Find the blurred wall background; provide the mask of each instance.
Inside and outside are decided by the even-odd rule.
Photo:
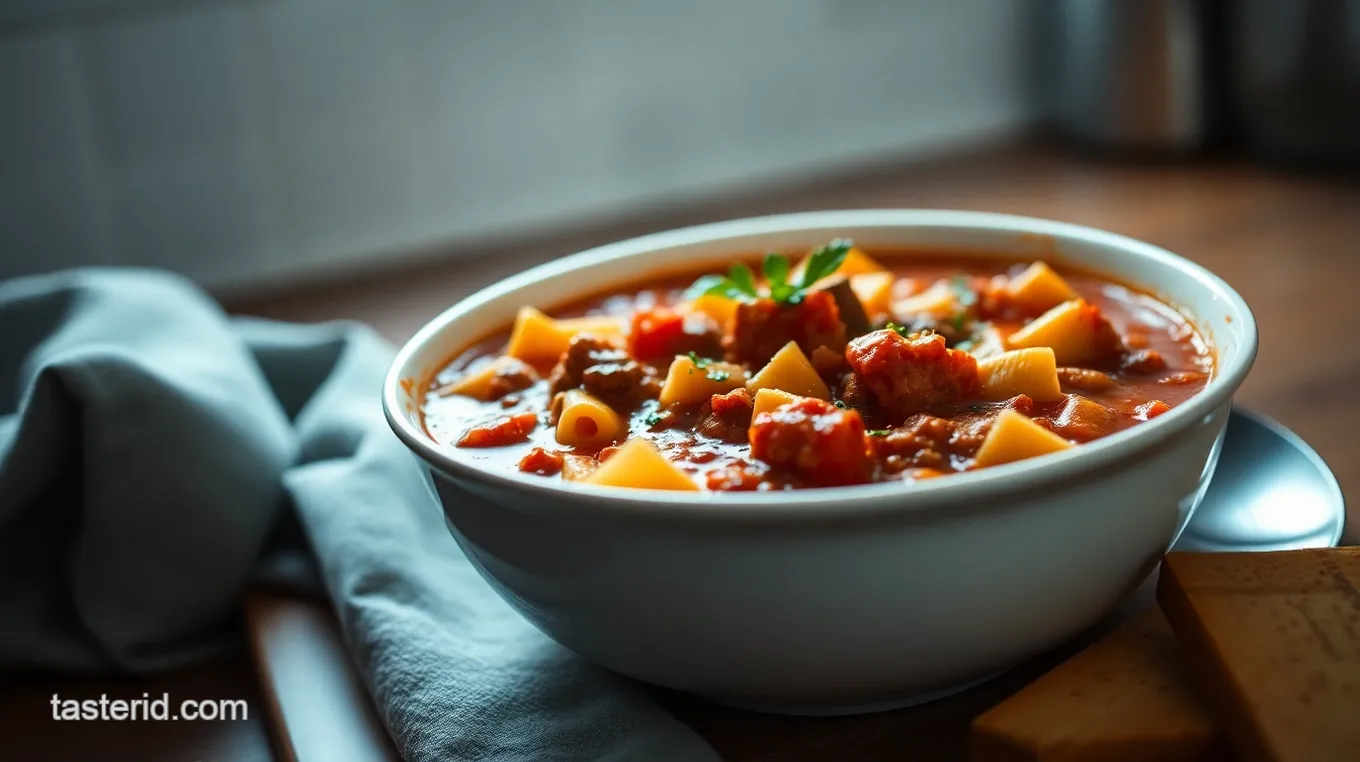
[[[438,245],[569,222],[884,155],[931,151],[1021,130],[1035,118],[1025,91],[1025,0],[246,0],[8,0],[0,5],[0,278],[75,265],[120,264],[166,266],[220,289],[270,285],[435,251]]]

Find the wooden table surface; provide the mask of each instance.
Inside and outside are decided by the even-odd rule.
[[[1250,303],[1260,325],[1260,358],[1237,401],[1284,422],[1317,448],[1334,470],[1347,496],[1360,495],[1360,441],[1351,427],[1360,425],[1360,340],[1360,183],[1301,177],[1230,161],[1156,165],[1117,164],[1078,160],[1043,144],[1026,142],[923,163],[898,163],[672,206],[668,210],[535,237],[485,242],[432,258],[427,264],[320,287],[228,302],[237,311],[291,320],[351,318],[368,322],[393,341],[400,341],[442,308],[482,286],[538,262],[622,237],[707,221],[774,212],[857,207],[921,207],[975,209],[1033,215],[1100,227],[1149,241],[1200,262],[1226,279]],[[0,687],[0,759],[43,761],[69,759],[262,762],[288,757],[270,749],[264,701],[249,661],[237,657],[162,676],[126,678],[28,676]],[[962,761],[964,730],[970,718],[1044,668],[1039,662],[965,695],[912,710],[855,718],[809,720],[759,716],[727,710],[680,696],[667,696],[663,702],[731,760],[909,759]],[[246,698],[252,709],[249,721],[233,723],[60,723],[50,720],[50,694],[139,697],[143,691],[183,698]],[[1351,504],[1344,543],[1360,545],[1360,509]]]

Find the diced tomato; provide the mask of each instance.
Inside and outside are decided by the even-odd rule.
[[[807,356],[812,356],[819,347],[825,347],[838,355],[845,350],[847,332],[834,296],[827,291],[814,291],[805,295],[800,303],[792,306],[779,304],[770,299],[761,299],[740,305],[736,310],[731,334],[724,339],[730,358],[756,366],[763,365],[790,341],[795,341]]]
[[[525,412],[510,416],[490,424],[483,425],[472,428],[457,442],[459,447],[494,447],[508,445],[527,440],[530,434],[536,426],[538,421],[536,413]]]
[[[656,308],[634,313],[631,324],[630,339],[630,349],[633,356],[644,361],[664,359],[675,354],[678,348],[685,340],[685,318],[683,314],[666,308]]]
[[[1154,400],[1137,406],[1134,411],[1134,419],[1141,421],[1147,421],[1169,411],[1172,408],[1166,403],[1159,400]]]
[[[518,465],[519,469],[524,472],[548,476],[557,474],[562,470],[564,463],[563,453],[545,450],[541,447],[534,447],[525,457],[521,459]]]

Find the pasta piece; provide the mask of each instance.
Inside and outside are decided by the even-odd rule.
[[[850,275],[850,286],[862,304],[865,312],[871,316],[882,314],[888,312],[890,306],[893,277],[890,272],[875,272]]]
[[[641,438],[629,440],[619,447],[617,451],[582,481],[587,483],[605,486],[661,490],[699,491],[698,485],[649,442]]]
[[[589,333],[606,337],[614,337],[623,335],[626,331],[625,319],[617,316],[607,316],[589,316],[556,320],[557,327],[567,335],[568,339],[582,333]]]
[[[777,389],[803,396],[826,400],[830,399],[830,390],[818,374],[806,356],[794,341],[790,341],[773,356],[766,365],[747,382],[747,389],[754,394],[761,389]]]
[[[754,396],[752,419],[764,412],[770,412],[783,405],[796,402],[804,398],[797,395],[776,389],[763,388],[757,391]]]
[[[957,312],[956,296],[948,281],[941,280],[935,283],[922,293],[899,300],[891,306],[895,314],[901,316],[926,315],[938,317],[949,317]]]
[[[1108,356],[1119,351],[1119,338],[1097,309],[1083,300],[1078,299],[1063,303],[1051,309],[1009,336],[1008,343],[1012,348],[1049,347],[1053,349],[1058,364],[1065,366],[1078,365]]]
[[[1020,309],[1032,313],[1040,313],[1065,302],[1077,299],[1078,295],[1063,278],[1044,262],[1035,262],[1008,282],[1006,292],[1011,302]]]
[[[622,438],[628,431],[623,420],[612,408],[583,390],[571,389],[562,393],[562,404],[556,428],[556,439],[561,444],[569,446],[593,447],[607,444]]]
[[[556,320],[533,307],[525,306],[518,312],[505,354],[529,362],[554,362],[566,351],[572,337],[582,333],[590,333],[606,337],[622,336],[625,331],[624,324],[620,318],[609,316],[596,316]]]
[[[1023,414],[1011,409],[1005,409],[1000,412],[978,451],[975,460],[976,466],[981,467],[1003,464],[1063,450],[1072,447],[1071,443],[1039,425]]]
[[[734,317],[739,305],[738,301],[714,295],[701,295],[690,302],[688,306],[690,311],[703,313],[709,316],[720,326],[726,327]]]
[[[747,373],[741,365],[703,359],[697,363],[689,356],[677,355],[671,364],[659,396],[659,406],[665,408],[676,403],[699,402],[705,401],[715,394],[723,394],[741,387],[746,383]]]
[[[1035,347],[1009,351],[983,359],[978,362],[979,379],[982,385],[982,398],[999,402],[1023,394],[1038,402],[1049,402],[1063,399],[1053,349],[1046,347]]]
[[[524,306],[518,312],[506,350],[508,356],[528,361],[555,361],[565,350],[570,338],[557,325],[556,321],[533,307]]]

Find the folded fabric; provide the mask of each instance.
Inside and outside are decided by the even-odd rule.
[[[489,589],[450,537],[409,455],[385,426],[377,396],[392,350],[369,330],[353,325],[300,326],[228,318],[211,300],[182,278],[147,271],[83,270],[0,283],[0,622],[0,668],[157,670],[193,661],[236,645],[240,593],[251,581],[284,574],[286,557],[310,549],[353,656],[400,751],[407,760],[706,760],[718,758],[701,739],[657,707],[644,687],[584,662],[531,627]]]

